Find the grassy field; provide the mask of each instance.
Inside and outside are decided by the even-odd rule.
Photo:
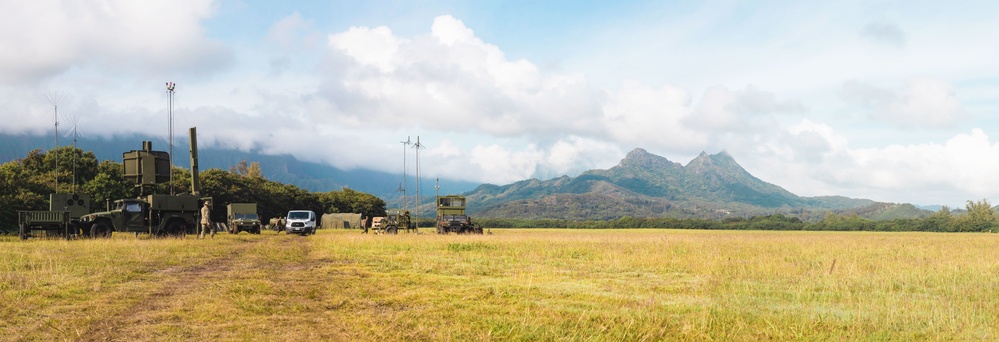
[[[0,340],[375,340],[855,340],[997,340],[999,332],[999,234],[769,232],[656,230],[495,230],[488,236],[376,235],[327,230],[313,236],[219,234],[214,240],[137,238],[126,234],[107,240],[0,240]]]

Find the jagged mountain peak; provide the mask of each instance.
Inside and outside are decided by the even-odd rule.
[[[685,168],[691,172],[698,173],[706,171],[714,171],[727,174],[749,174],[728,152],[724,150],[718,153],[710,155],[705,152],[701,152],[698,157],[689,162]]]
[[[682,166],[679,164],[671,161],[664,157],[650,153],[642,148],[635,148],[626,155],[624,159],[622,159],[618,166],[621,167],[634,167],[650,169],[677,168]]]

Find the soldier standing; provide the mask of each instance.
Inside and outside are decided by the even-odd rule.
[[[276,231],[277,229],[277,233],[275,234],[280,234],[285,228],[285,218],[283,217],[279,217],[276,224],[277,224]]]
[[[199,235],[199,239],[210,233],[211,238],[213,239],[215,234],[215,230],[211,228],[210,209],[209,202],[206,201],[201,211],[201,231]]]

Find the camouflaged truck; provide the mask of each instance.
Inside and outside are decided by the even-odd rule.
[[[465,196],[449,195],[447,196],[437,196],[437,230],[438,234],[447,234],[451,233],[466,234],[483,234],[482,228],[477,225],[473,225],[470,217],[465,214]]]
[[[232,203],[227,205],[227,229],[230,234],[238,234],[242,231],[246,231],[252,234],[260,234],[262,225],[258,216],[256,203]]]

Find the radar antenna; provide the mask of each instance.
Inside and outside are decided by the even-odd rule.
[[[55,174],[55,193],[59,194],[59,166],[58,162],[59,152],[59,145],[58,140],[59,132],[58,127],[59,123],[58,104],[66,98],[66,95],[58,92],[49,92],[45,94],[47,100],[53,105],[54,109],[55,138],[55,166],[54,170]]]
[[[76,188],[75,190],[77,175],[77,145],[78,137],[82,137],[85,135],[79,131],[78,124],[79,124],[80,116],[75,114],[71,115],[67,115],[63,114],[63,120],[70,121],[73,125],[72,129],[63,136],[67,137],[72,135],[73,139],[73,175],[71,193],[76,193]]]

